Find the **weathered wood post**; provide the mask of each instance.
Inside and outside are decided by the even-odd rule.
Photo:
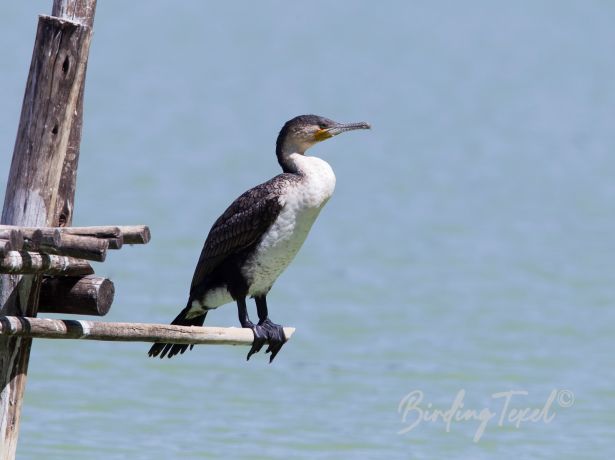
[[[88,260],[104,261],[108,249],[120,249],[123,244],[146,244],[150,239],[149,227],[143,225],[80,227],[71,227],[81,133],[83,92],[96,0],[54,0],[52,16],[40,16],[0,223],[0,460],[14,460],[17,444],[19,423],[32,338],[157,342],[187,344],[253,345],[254,333],[249,329],[187,326],[141,323],[113,323],[35,318],[41,302],[41,311],[63,313],[104,315],[109,309],[114,295],[113,282],[94,275]],[[290,338],[295,328],[284,328],[286,339]]]
[[[2,224],[37,227],[71,225],[81,129],[83,88],[96,0],[54,0],[52,15],[40,17],[9,176],[1,220]],[[31,343],[31,338],[1,338],[0,339],[0,460],[9,460],[15,457],[21,408],[24,391]],[[40,275],[2,275],[0,279],[0,315],[36,316],[40,286]]]

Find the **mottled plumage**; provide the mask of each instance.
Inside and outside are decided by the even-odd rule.
[[[191,298],[208,275],[228,256],[250,248],[255,245],[275,220],[282,208],[280,200],[280,192],[290,183],[299,180],[299,176],[286,173],[283,173],[245,192],[233,202],[221,216],[214,223],[204,244],[192,281],[190,293]]]

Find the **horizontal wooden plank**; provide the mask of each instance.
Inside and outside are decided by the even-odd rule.
[[[232,345],[251,345],[254,339],[253,332],[246,328],[236,328],[181,326],[162,324],[105,322],[73,320],[58,320],[52,319],[0,316],[0,335],[37,338],[60,339],[76,339],[110,341],[145,342],[159,342],[183,344]],[[284,331],[287,340],[293,335],[295,328],[285,326]]]

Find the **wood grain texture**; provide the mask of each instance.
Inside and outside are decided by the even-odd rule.
[[[10,251],[17,251],[22,250],[24,246],[24,242],[23,237],[21,239],[13,237],[13,235],[8,235],[6,239],[0,237],[0,257],[2,257]]]
[[[6,241],[7,243],[5,250],[19,250],[23,249],[24,243],[24,237],[23,233],[18,229],[0,229],[0,240]]]
[[[56,339],[77,339],[111,341],[142,342],[160,342],[184,344],[231,345],[252,345],[254,338],[253,332],[246,328],[235,328],[180,326],[161,324],[137,323],[123,323],[33,318],[19,317],[0,317],[0,335]],[[291,338],[295,331],[293,327],[285,327],[284,332],[287,339]]]
[[[81,259],[103,262],[106,257],[106,252],[109,246],[109,242],[104,239],[100,239],[93,237],[65,234],[61,234],[59,243],[55,244],[49,244],[41,243],[39,250],[44,253],[51,254],[68,256]]]
[[[22,251],[8,251],[0,260],[0,273],[7,274],[37,274],[71,276],[87,275],[95,272],[86,260],[34,252]]]
[[[64,233],[85,236],[91,236],[99,238],[114,239],[120,239],[122,243],[129,244],[147,244],[151,238],[151,233],[149,227],[145,225],[124,225],[120,226],[98,226],[76,227],[69,227],[60,230]]]
[[[109,279],[93,275],[81,277],[46,277],[42,280],[39,302],[39,313],[46,313],[69,314],[103,316],[107,314],[113,301],[115,292],[114,285]]]
[[[90,30],[84,26],[49,16],[40,16],[35,44],[10,171],[1,222],[7,224],[38,227],[55,225],[58,190],[80,85],[84,75],[85,57],[89,48]]]
[[[37,232],[41,236],[49,243],[50,239],[54,239],[55,243],[60,245],[61,235],[66,235],[87,236],[101,239],[105,239],[109,241],[109,248],[118,249],[125,243],[130,244],[147,244],[151,238],[151,233],[149,227],[145,225],[103,226],[71,227],[29,227],[0,224],[0,238],[4,232],[13,230],[21,232],[26,239],[31,240],[36,244],[37,236]]]
[[[21,226],[41,227],[58,225],[58,216],[62,207],[60,193],[66,193],[67,188],[60,186],[76,109],[84,77],[92,28],[66,20],[42,15],[39,19],[30,69],[26,86],[0,223]],[[0,458],[8,460],[14,459],[17,445],[19,422],[24,391],[31,343],[31,339],[17,338],[0,339]],[[0,280],[0,314],[36,316],[40,285],[40,276],[1,275]]]
[[[85,77],[80,83],[77,101],[73,115],[59,187],[58,199],[54,219],[54,225],[63,226],[68,226],[72,224],[77,175],[83,120],[83,105],[85,86]],[[85,25],[91,31],[93,27],[96,7],[96,0],[54,0],[51,15]],[[84,65],[84,76],[87,69],[87,54]]]

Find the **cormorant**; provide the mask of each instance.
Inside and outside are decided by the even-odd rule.
[[[319,158],[305,155],[306,150],[317,143],[347,131],[371,128],[366,122],[343,124],[315,115],[301,115],[286,122],[278,136],[276,144],[277,159],[284,173],[247,191],[237,198],[214,223],[207,237],[194,273],[187,304],[171,324],[187,326],[202,326],[208,311],[230,302],[236,301],[241,326],[253,330],[254,341],[247,359],[260,350],[266,341],[269,345],[265,353],[271,353],[270,363],[286,341],[282,327],[269,320],[266,297],[274,282],[296,255],[316,218],[333,193],[336,179],[330,165]],[[189,346],[185,344],[155,343],[149,351],[149,356],[171,357],[186,350]],[[246,305],[246,297],[254,297],[259,319],[257,325],[250,321]]]

